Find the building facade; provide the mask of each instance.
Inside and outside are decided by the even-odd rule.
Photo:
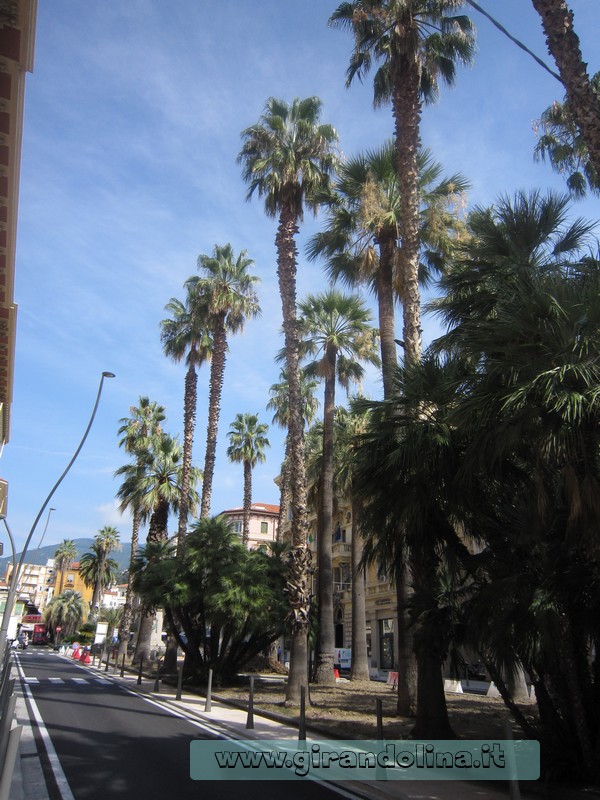
[[[259,503],[252,503],[251,508],[249,526],[249,538],[248,545],[249,549],[255,549],[260,546],[276,541],[279,510],[279,505]],[[236,507],[221,512],[221,516],[226,517],[235,532],[242,536],[243,532],[243,507]]]

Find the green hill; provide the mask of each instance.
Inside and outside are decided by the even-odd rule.
[[[40,548],[31,550],[26,554],[25,563],[34,564],[45,564],[49,558],[53,558],[56,551],[61,543],[46,545]],[[124,570],[129,568],[131,545],[129,542],[123,542],[121,550],[112,551],[110,555],[117,563],[120,571]],[[77,550],[77,560],[80,560],[83,554],[89,551],[94,538],[80,538],[73,540]],[[0,576],[5,577],[7,565],[12,562],[12,556],[5,556],[0,559]],[[20,559],[21,553],[17,553],[17,561]]]

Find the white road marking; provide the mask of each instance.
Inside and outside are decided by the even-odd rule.
[[[30,704],[31,712],[36,722],[45,747],[46,751],[62,800],[75,800],[74,796],[71,790],[63,771],[52,741],[34,699],[29,686],[25,682],[24,687],[25,693]],[[16,664],[20,677],[26,680],[21,666],[17,658]]]
[[[47,679],[50,683],[57,684],[63,684],[64,682],[63,678],[57,677],[51,677]]]
[[[39,683],[39,679],[36,677],[24,677],[24,681],[29,684],[35,684]]]

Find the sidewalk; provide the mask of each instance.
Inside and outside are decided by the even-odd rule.
[[[181,700],[177,702],[175,688],[162,683],[159,692],[154,692],[154,679],[144,678],[141,686],[137,686],[137,676],[126,672],[123,678],[109,670],[90,665],[79,665],[82,669],[111,680],[129,691],[145,697],[207,728],[214,733],[236,740],[298,740],[298,727],[289,721],[267,718],[254,708],[254,728],[247,728],[248,715],[247,710],[234,707],[219,700],[214,694],[210,711],[205,711],[205,697],[184,692]],[[353,782],[348,781],[337,784],[347,797],[353,795],[366,800],[481,800],[507,800],[509,793],[507,784],[505,792],[495,784],[486,785],[451,781],[446,782],[428,781],[369,781]],[[17,720],[24,728],[11,793],[11,800],[48,800],[48,794],[35,741],[24,700],[22,688],[18,682]],[[327,738],[320,734],[311,734],[310,727],[307,731],[307,741]]]

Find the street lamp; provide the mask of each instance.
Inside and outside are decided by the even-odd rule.
[[[74,463],[82,448],[93,424],[99,403],[105,378],[115,378],[115,374],[104,370],[102,374],[95,403],[87,427],[75,452],[67,466],[48,494],[37,515],[31,528],[22,551],[18,565],[13,570],[0,630],[0,664],[3,657],[6,645],[8,628],[15,601],[19,575],[26,556],[27,550],[39,521],[54,494]],[[4,523],[11,541],[13,537],[5,517]]]
[[[45,527],[37,547],[36,549],[39,550],[43,541],[44,538],[47,530],[50,518],[51,513],[56,510],[55,508],[51,507],[48,511],[48,515],[46,521]]]

